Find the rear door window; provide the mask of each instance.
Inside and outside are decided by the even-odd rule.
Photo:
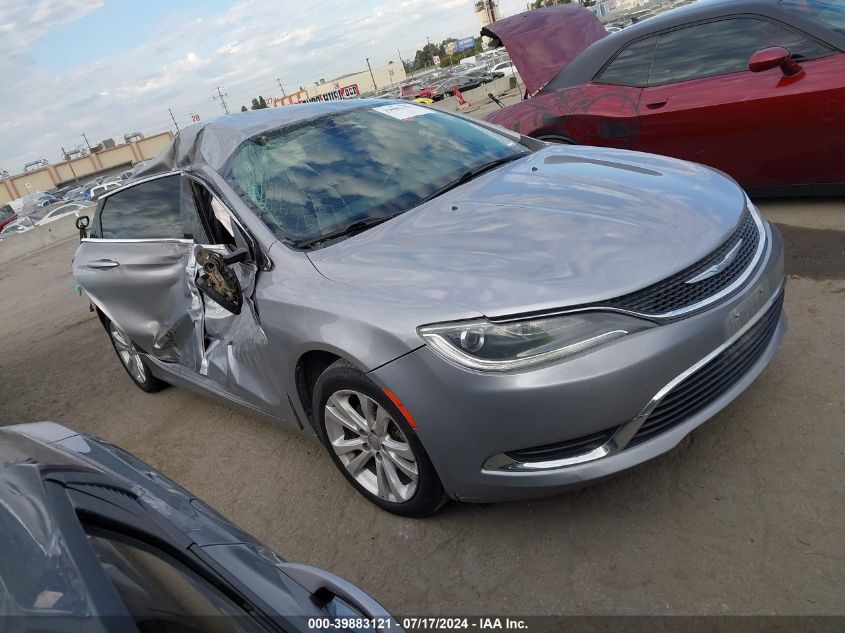
[[[748,64],[753,53],[764,48],[776,46],[787,48],[795,59],[802,60],[814,59],[831,54],[833,49],[801,33],[762,19],[746,17],[725,19],[681,28],[660,35],[654,53],[654,57],[649,79],[649,85],[660,85],[744,71],[748,71]]]
[[[140,183],[123,191],[115,193],[106,198],[100,213],[98,237],[106,239],[180,239],[185,237],[180,210],[180,194],[181,178],[178,173]]]
[[[656,43],[658,37],[650,37],[632,43],[622,50],[599,76],[596,81],[617,85],[632,86],[647,86]]]

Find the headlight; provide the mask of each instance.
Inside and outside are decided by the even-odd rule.
[[[563,359],[629,334],[653,327],[653,323],[622,314],[607,312],[586,312],[553,317],[496,324],[485,319],[419,327],[418,332],[423,339],[436,353],[449,362],[462,367],[481,371],[502,372],[529,368]]]

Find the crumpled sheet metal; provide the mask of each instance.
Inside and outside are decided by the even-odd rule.
[[[207,347],[201,344],[202,355],[199,372],[235,395],[251,402],[257,399],[271,407],[278,406],[280,397],[277,382],[267,369],[270,365],[267,361],[268,341],[254,308],[253,296],[256,272],[255,265],[242,263],[231,266],[238,278],[244,298],[243,307],[239,315],[232,314],[207,296],[201,296],[204,328],[204,341],[209,341]],[[192,259],[196,262],[195,250],[204,247],[196,246]]]
[[[270,108],[223,116],[206,123],[198,124],[182,129],[165,149],[148,163],[142,166],[134,176],[140,178],[174,170],[199,171],[202,166],[207,166],[220,173],[225,173],[229,159],[238,147],[254,136],[271,131],[295,125],[303,121],[331,115],[337,111],[350,109],[347,101],[298,104],[294,107]],[[363,100],[361,106],[371,102]]]

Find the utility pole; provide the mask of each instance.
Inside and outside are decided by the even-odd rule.
[[[178,124],[170,108],[168,108],[168,112],[170,113],[171,118],[173,121],[177,131],[178,134],[180,131]]]
[[[219,98],[225,113],[228,115],[229,113],[227,105],[225,101],[225,97],[228,96],[228,93],[223,93],[219,84],[216,88],[218,95],[212,96],[213,100],[217,100]]]
[[[286,94],[279,78],[277,78],[277,82],[279,86],[282,93],[282,96],[285,97],[286,95]]]
[[[373,73],[372,68],[371,69],[369,58],[366,58],[367,65],[369,70],[374,88],[374,91],[378,90],[377,89],[377,88]]]
[[[77,186],[80,186],[80,183],[71,163],[68,155],[62,146],[62,152],[65,159],[66,163],[70,169],[75,181]]]
[[[89,153],[92,153],[93,151],[87,138],[86,134],[83,131],[82,136],[83,138],[89,151]]]

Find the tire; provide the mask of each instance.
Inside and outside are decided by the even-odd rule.
[[[327,368],[318,379],[314,389],[313,406],[318,435],[338,469],[356,490],[375,505],[388,512],[406,517],[423,517],[434,513],[448,500],[436,471],[417,436],[401,411],[385,393],[362,372],[349,362],[340,359]]]
[[[135,385],[142,390],[148,393],[156,393],[169,385],[153,375],[141,353],[125,332],[107,318],[102,321],[113,347],[123,367]]]

